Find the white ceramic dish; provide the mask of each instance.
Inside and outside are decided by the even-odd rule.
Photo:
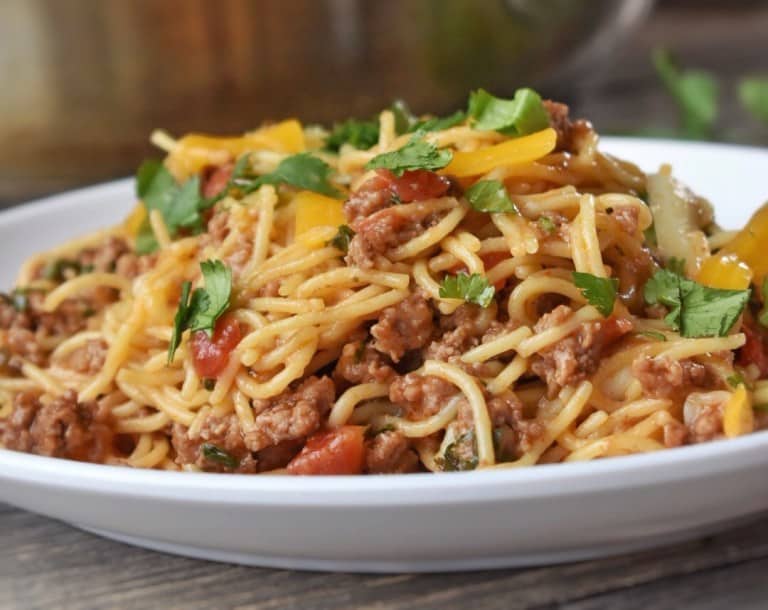
[[[542,466],[522,470],[402,476],[301,478],[156,472],[77,463],[0,450],[0,499],[125,542],[195,557],[257,565],[306,569],[366,571],[437,571],[525,565],[586,558],[668,543],[706,533],[767,509],[768,432],[741,438],[638,456],[609,459],[592,463]],[[603,148],[652,170],[662,161],[674,163],[676,174],[714,202],[722,225],[739,226],[768,195],[763,177],[768,166],[768,150],[660,141],[606,139]],[[132,181],[124,180],[58,196],[0,214],[0,287],[10,287],[19,264],[28,255],[88,230],[113,223],[132,206]]]

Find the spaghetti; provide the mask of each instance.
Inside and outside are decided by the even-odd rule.
[[[722,233],[713,222],[709,204],[679,187],[666,168],[649,177],[631,164],[600,153],[590,124],[569,121],[566,108],[530,93],[507,101],[476,91],[465,114],[445,119],[401,117],[386,109],[375,123],[345,123],[329,133],[288,120],[233,138],[153,134],[153,141],[168,153],[165,163],[144,165],[138,176],[139,206],[124,223],[33,257],[21,268],[16,289],[0,299],[0,442],[7,448],[57,457],[147,468],[216,472],[318,474],[394,473],[516,467],[633,454],[745,434],[763,426],[762,406],[768,399],[768,362],[760,291],[749,291],[765,275],[738,233]],[[750,229],[765,230],[757,214]],[[516,103],[508,123],[497,122]]]

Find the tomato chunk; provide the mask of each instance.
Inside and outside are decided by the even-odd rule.
[[[301,452],[291,460],[287,467],[289,473],[299,475],[349,475],[362,473],[364,464],[364,427],[358,426],[343,426],[336,429],[318,433],[310,437]]]
[[[393,177],[391,188],[393,192],[401,201],[405,203],[435,198],[443,196],[449,189],[451,184],[449,179],[434,172],[426,170],[411,170],[404,172],[402,176],[397,177]]]
[[[205,331],[197,331],[192,335],[191,346],[195,370],[201,378],[216,378],[226,367],[231,353],[240,341],[242,334],[240,326],[236,319],[231,316],[224,316],[217,321],[212,337],[209,337]]]
[[[764,339],[763,334],[753,321],[746,315],[742,327],[742,331],[745,335],[746,340],[744,345],[739,351],[737,361],[742,366],[747,366],[753,363],[759,369],[761,378],[768,376],[768,351]]]

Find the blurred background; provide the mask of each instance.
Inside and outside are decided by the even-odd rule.
[[[768,144],[768,127],[738,97],[743,76],[768,75],[768,0],[271,0],[0,0],[0,205],[10,205],[42,194],[130,174],[151,149],[146,139],[153,128],[162,127],[174,134],[195,131],[234,133],[258,126],[263,120],[297,116],[306,122],[331,123],[349,116],[367,117],[401,97],[418,113],[444,113],[464,105],[469,89],[483,87],[503,96],[526,84],[572,105],[572,113],[590,118],[602,133],[674,136]],[[652,50],[663,47],[675,53],[681,65],[671,76],[651,61]],[[702,91],[716,101],[717,108],[686,108],[687,84],[693,88],[696,107]],[[704,129],[688,129],[685,115],[703,112]],[[707,71],[689,78],[688,69]]]

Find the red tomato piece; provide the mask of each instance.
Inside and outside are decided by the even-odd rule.
[[[761,378],[768,376],[768,355],[763,337],[763,333],[750,321],[745,317],[742,327],[742,331],[745,335],[746,340],[744,346],[739,350],[738,357],[738,363],[742,366],[747,366],[754,363],[759,369]]]
[[[394,177],[391,188],[401,201],[405,203],[436,198],[443,196],[449,189],[451,184],[449,179],[434,172],[426,170],[411,170],[404,172],[402,176]]]
[[[214,197],[220,193],[226,186],[232,174],[234,168],[234,164],[230,162],[217,166],[207,166],[202,173],[202,183],[201,192],[204,197],[209,198]]]
[[[242,334],[240,326],[236,319],[231,316],[224,316],[217,321],[212,337],[209,337],[205,331],[196,331],[192,337],[191,346],[195,370],[201,378],[216,378],[224,369],[228,363],[230,354],[240,341]]]
[[[364,466],[364,427],[358,426],[343,426],[339,428],[318,433],[310,437],[301,452],[291,460],[287,467],[289,473],[299,475],[344,475],[361,474]]]

